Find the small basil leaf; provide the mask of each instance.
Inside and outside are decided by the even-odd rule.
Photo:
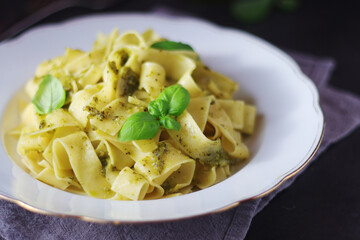
[[[168,102],[169,106],[169,109],[168,114],[174,116],[178,116],[183,113],[187,106],[188,106],[190,99],[190,95],[188,91],[183,87],[179,84],[176,84],[169,87],[168,87],[159,95],[158,99],[164,100]]]
[[[230,10],[233,16],[234,17],[238,20],[244,23],[254,23],[259,22],[267,17],[271,9],[272,4],[273,0],[236,0],[230,5],[232,5]]]
[[[278,0],[276,3],[277,6],[280,10],[288,12],[292,12],[298,9],[299,5],[300,5],[298,0]]]
[[[153,138],[157,133],[159,129],[160,125],[156,118],[147,112],[137,112],[129,117],[123,125],[118,135],[118,140],[121,141],[144,140]]]
[[[152,115],[156,117],[165,116],[167,115],[169,108],[169,104],[165,100],[157,99],[157,100],[150,102],[149,106],[148,107],[148,112]]]
[[[170,51],[177,50],[194,51],[192,47],[190,45],[183,43],[179,42],[169,41],[166,40],[164,41],[157,42],[151,45],[151,48],[163,50],[168,50]]]
[[[51,112],[56,109],[60,108],[64,105],[66,98],[66,94],[64,89],[61,83],[57,78],[53,76],[48,74],[44,78],[40,84],[37,91],[34,96],[32,100],[36,111],[40,114],[46,114]]]
[[[168,115],[167,116],[161,117],[160,120],[160,125],[168,129],[174,129],[178,131],[179,131],[181,127],[180,123],[178,123],[175,119]]]

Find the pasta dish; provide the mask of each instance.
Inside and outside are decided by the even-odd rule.
[[[241,100],[233,100],[233,93],[239,88],[234,81],[208,68],[201,60],[200,56],[188,44],[168,41],[149,29],[141,34],[135,31],[126,31],[120,34],[116,29],[108,35],[99,34],[90,52],[68,48],[63,55],[39,64],[34,76],[26,85],[25,89],[32,101],[23,104],[20,108],[20,125],[10,133],[18,138],[17,150],[22,158],[22,162],[32,176],[41,181],[57,188],[71,192],[104,199],[123,200],[143,200],[177,196],[206,188],[224,180],[231,175],[230,166],[249,157],[249,150],[242,140],[242,134],[253,134],[257,109]]]

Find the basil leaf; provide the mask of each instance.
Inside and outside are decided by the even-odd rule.
[[[259,22],[267,17],[271,9],[273,1],[271,0],[236,0],[230,5],[232,5],[230,9],[231,12],[233,16],[234,17],[238,20],[244,23],[254,23]]]
[[[51,75],[47,74],[42,81],[39,86],[37,91],[34,96],[32,100],[36,111],[40,114],[46,114],[51,112],[56,109],[60,108],[64,105],[66,98],[66,94],[61,82],[55,77]]]
[[[159,95],[158,99],[167,101],[169,105],[169,109],[168,114],[174,116],[178,116],[183,113],[186,108],[188,105],[190,100],[190,96],[188,91],[183,87],[179,84],[176,84],[169,87],[168,87]]]
[[[160,99],[157,99],[157,100],[150,102],[148,108],[148,112],[155,117],[166,116],[168,112],[169,108],[169,106],[168,102],[165,101]]]
[[[150,139],[154,137],[157,133],[159,129],[160,125],[157,119],[149,113],[147,112],[137,112],[129,117],[123,125],[120,131],[119,130],[118,139],[120,141],[126,141],[139,140]]]
[[[160,120],[160,125],[168,129],[174,129],[178,131],[179,131],[181,127],[180,123],[178,123],[175,119],[168,115],[167,116],[161,117]]]
[[[151,48],[163,50],[168,50],[170,51],[177,50],[194,51],[192,47],[190,45],[180,42],[168,41],[167,40],[163,41],[157,42],[151,45]]]
[[[288,12],[292,12],[296,10],[299,6],[300,4],[298,0],[278,0],[276,3],[277,6],[280,10]]]

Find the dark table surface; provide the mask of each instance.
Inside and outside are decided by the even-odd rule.
[[[203,18],[220,25],[241,29],[256,35],[285,50],[291,50],[323,57],[330,57],[336,60],[337,65],[330,82],[332,86],[360,96],[360,7],[359,1],[303,0],[297,11],[290,13],[274,10],[265,21],[254,24],[243,24],[233,18],[229,13],[229,1],[156,1],[135,0],[131,1],[120,1],[109,9],[103,10],[92,10],[81,7],[66,9],[42,20],[39,24],[61,21],[72,17],[95,13],[136,11],[145,12],[150,11],[156,6],[166,6],[175,10]],[[295,182],[292,186],[279,194],[254,218],[247,236],[246,240],[260,239],[360,239],[360,130],[359,128],[340,142],[329,147]],[[1,2],[0,11],[0,33],[10,25],[49,1],[43,0],[32,1],[18,0],[6,0]]]

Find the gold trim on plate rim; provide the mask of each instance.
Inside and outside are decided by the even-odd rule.
[[[324,119],[322,131],[319,142],[309,158],[302,164],[299,168],[285,176],[284,178],[271,188],[262,193],[259,194],[250,198],[239,201],[224,207],[213,212],[223,212],[237,206],[241,203],[249,200],[253,200],[264,197],[265,196],[269,194],[278,188],[287,180],[293,177],[306,167],[314,157],[318,150],[322,142],[324,135],[325,125],[325,121]]]

